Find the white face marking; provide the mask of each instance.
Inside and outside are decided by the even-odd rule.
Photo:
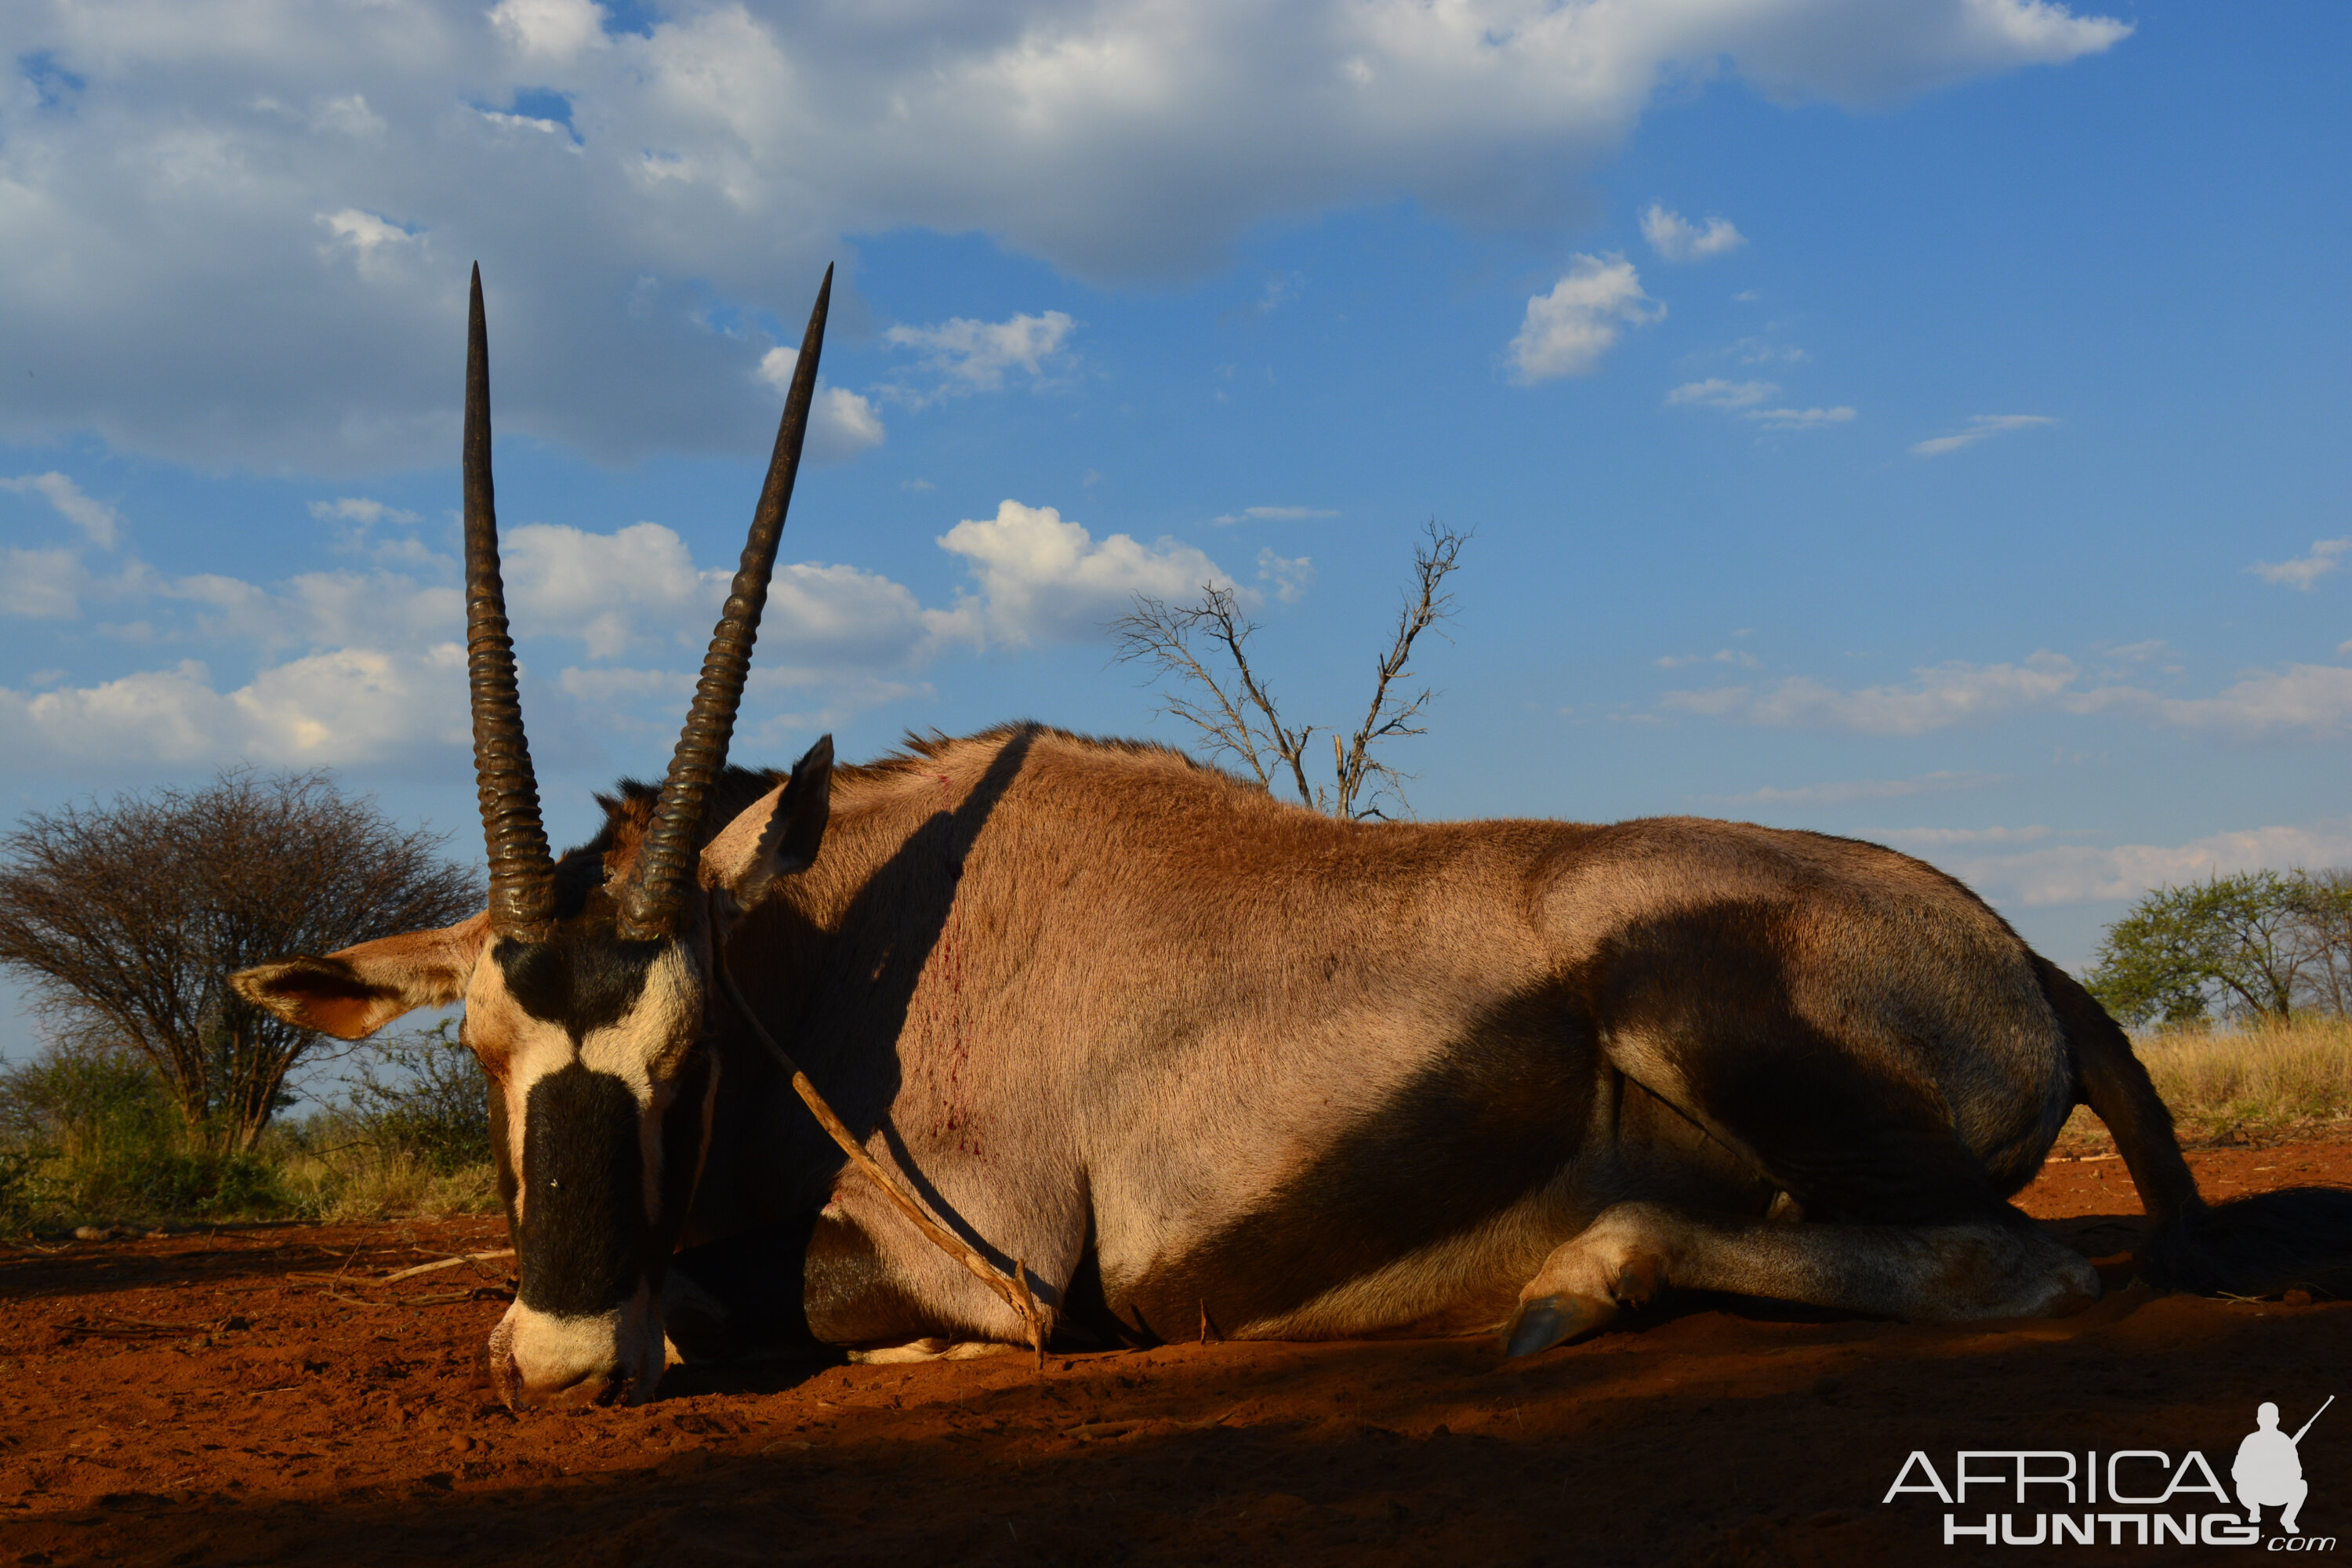
[[[494,1364],[493,1373],[508,1397],[544,1398],[593,1383],[600,1392],[604,1380],[616,1376],[628,1382],[631,1404],[649,1397],[666,1363],[659,1313],[650,1286],[641,1281],[632,1300],[603,1313],[561,1317],[513,1302],[493,1331],[489,1349],[494,1362],[510,1359],[520,1389],[506,1388],[506,1369]]]
[[[658,1216],[661,1188],[661,1120],[672,1096],[674,1073],[701,1032],[700,990],[692,966],[682,950],[672,946],[657,955],[628,1015],[612,1025],[592,1029],[576,1045],[563,1026],[530,1016],[507,994],[501,968],[487,955],[478,963],[467,996],[469,1039],[495,1042],[500,1061],[510,1167],[518,1175],[514,1219],[521,1223],[527,1186],[519,1180],[524,1167],[527,1110],[530,1089],[542,1079],[574,1064],[618,1079],[626,1086],[641,1109],[641,1148],[647,1217]]]

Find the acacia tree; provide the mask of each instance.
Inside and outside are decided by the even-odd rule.
[[[1375,662],[1373,686],[1365,718],[1351,735],[1310,724],[1293,727],[1283,720],[1273,694],[1249,663],[1247,642],[1262,627],[1245,616],[1232,589],[1204,584],[1201,600],[1182,606],[1137,594],[1130,613],[1111,623],[1119,662],[1140,663],[1149,668],[1146,684],[1162,682],[1160,710],[1194,726],[1211,755],[1233,757],[1271,793],[1285,775],[1303,804],[1344,819],[1386,818],[1379,801],[1388,798],[1405,810],[1404,775],[1374,753],[1385,742],[1426,732],[1419,719],[1434,693],[1425,687],[1407,700],[1397,687],[1412,677],[1408,663],[1418,637],[1454,615],[1454,596],[1443,588],[1469,537],[1432,521],[1415,552],[1413,582],[1405,594],[1391,644]],[[1331,736],[1334,772],[1328,787],[1309,783],[1308,741],[1318,731]]]
[[[2304,873],[2261,870],[2151,892],[2109,929],[2086,984],[2106,1008],[2126,1023],[2181,1024],[2204,1017],[2215,1002],[2231,1011],[2259,1016],[2288,1017],[2298,1002],[2343,1002],[2336,943],[2347,931],[2344,893]]]
[[[248,1005],[226,984],[235,970],[299,952],[321,953],[382,936],[448,923],[480,907],[484,897],[473,870],[441,858],[441,836],[396,828],[369,799],[346,799],[323,772],[269,775],[232,769],[200,789],[169,788],[28,816],[0,839],[0,960],[32,975],[37,1002],[63,1033],[115,1037],[143,1055],[173,1094],[192,1134],[215,1148],[248,1148],[280,1101],[285,1078],[320,1038]]]

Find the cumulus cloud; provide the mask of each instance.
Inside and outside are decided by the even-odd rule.
[[[1947,455],[1997,435],[2021,429],[2055,425],[2059,421],[2053,416],[2032,415],[1982,415],[1971,416],[1968,427],[1958,433],[1920,441],[1910,447],[1913,455],[1925,458]]]
[[[2341,563],[2340,557],[2352,547],[2352,536],[2315,542],[2304,557],[2283,563],[2257,563],[2247,569],[2268,583],[2284,584],[2308,591],[2319,578],[2335,571]]]
[[[12,545],[0,548],[0,613],[36,619],[68,619],[80,615],[79,597],[84,574],[79,552],[66,548],[25,549]]]
[[[1062,347],[1078,324],[1066,312],[1049,310],[1037,316],[1021,312],[1000,323],[958,318],[929,327],[894,325],[882,334],[886,344],[920,352],[920,367],[931,374],[928,389],[894,388],[895,394],[917,404],[940,397],[1002,389],[1006,372],[1018,368],[1035,383],[1045,380],[1049,363],[1072,359]]]
[[[1258,558],[1258,577],[1282,603],[1296,603],[1302,595],[1316,575],[1310,557],[1285,558],[1268,547],[1261,549]]]
[[[352,647],[321,652],[266,669],[235,690],[217,690],[205,664],[194,660],[89,687],[26,693],[0,687],[0,742],[24,760],[187,766],[236,759],[272,767],[381,763],[409,756],[422,745],[450,752],[468,744],[470,733],[464,695],[464,650],[454,641],[411,653]]]
[[[1525,384],[1591,373],[1618,339],[1624,325],[1641,325],[1663,318],[1666,309],[1644,294],[1633,266],[1613,252],[1603,258],[1581,254],[1549,292],[1528,299],[1522,327],[1507,347],[1516,380]]]
[[[844,461],[883,443],[887,432],[869,398],[838,386],[828,386],[821,374],[813,399],[804,450],[809,460],[821,463]],[[760,377],[779,394],[788,392],[797,360],[798,349],[780,346],[767,351],[757,370]]]
[[[756,451],[772,422],[745,383],[767,345],[714,321],[797,322],[842,236],[916,228],[985,235],[1008,250],[1100,282],[1197,277],[1264,222],[1399,197],[1476,221],[1553,228],[1577,210],[1574,174],[1619,149],[1663,85],[1731,73],[1779,101],[1875,105],[1968,79],[2108,49],[2129,27],[2042,0],[1812,0],[1559,6],[1531,0],[1313,0],[1303,5],[1165,6],[1142,0],[1032,0],[957,12],[730,0],[621,12],[580,0],[216,0],[164,6],[101,0],[12,10],[9,54],[52,63],[40,89],[0,93],[0,310],[11,362],[42,369],[0,386],[0,440],[95,430],[117,447],[198,464],[351,473],[441,458],[455,438],[466,263],[485,260],[503,428],[628,459],[655,449]]]
[[[2006,854],[1950,853],[1976,847],[1966,843],[1930,844],[1916,836],[1906,847],[1941,865],[1996,903],[2032,907],[2135,899],[2153,889],[2254,869],[2318,868],[2352,862],[2352,820],[2333,819],[2305,826],[2273,826],[2221,833],[2177,846],[2138,844],[2106,847],[2065,843]]]
[[[1734,382],[1721,378],[1709,378],[1702,381],[1684,384],[1671,390],[1664,400],[1668,405],[1695,405],[1736,410],[1751,407],[1779,395],[1781,389],[1775,384],[1759,380]]]
[[[268,766],[355,765],[425,773],[459,764],[470,728],[465,707],[462,596],[451,561],[421,576],[385,570],[309,572],[267,585],[212,573],[169,579],[134,559],[103,580],[91,577],[75,551],[6,548],[0,608],[23,617],[73,618],[92,594],[132,606],[137,641],[201,650],[205,656],[86,685],[55,670],[0,690],[0,741],[25,769],[81,771],[102,765],[164,770],[243,760]],[[780,564],[772,583],[741,735],[781,742],[800,729],[837,723],[865,708],[926,693],[921,670],[953,649],[1097,637],[1135,592],[1189,598],[1205,584],[1237,586],[1209,555],[1171,539],[1146,545],[1121,532],[1098,539],[1055,510],[1006,500],[992,519],[962,521],[937,542],[968,570],[968,585],[945,607],[924,606],[906,585],[856,565],[809,562]],[[729,585],[733,563],[701,565],[677,531],[646,521],[605,533],[541,522],[503,530],[502,564],[536,752],[547,766],[595,761],[599,737],[641,742],[671,734]],[[1312,562],[1265,551],[1257,559],[1261,591],[1289,602],[1313,580]],[[360,497],[315,503],[322,517],[363,527],[394,510]]]
[[[1655,202],[1641,214],[1640,226],[1644,240],[1659,257],[1670,262],[1691,262],[1727,253],[1744,244],[1746,239],[1730,221],[1711,216],[1703,226],[1694,224]]]
[[[965,559],[977,582],[978,595],[959,606],[966,631],[977,638],[1013,646],[1096,633],[1138,593],[1166,598],[1189,598],[1208,584],[1233,587],[1233,580],[1201,551],[1168,538],[1148,546],[1121,532],[1096,541],[1083,525],[1064,520],[1054,507],[1033,508],[1007,499],[992,520],[964,520],[938,541],[941,547]]]
[[[0,479],[0,489],[20,494],[40,494],[58,514],[82,531],[93,542],[110,551],[118,542],[121,519],[116,510],[86,495],[70,477],[61,472],[50,472]]]

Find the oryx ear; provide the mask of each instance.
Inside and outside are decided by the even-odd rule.
[[[828,820],[833,749],[830,734],[822,737],[794,766],[788,782],[751,805],[702,851],[705,882],[726,888],[740,909],[750,909],[764,897],[777,877],[807,868],[815,860]]]
[[[451,1004],[463,995],[490,929],[488,911],[451,927],[377,940],[320,958],[303,956],[244,970],[230,977],[232,986],[247,1000],[295,1025],[348,1039],[362,1038],[416,1007]]]

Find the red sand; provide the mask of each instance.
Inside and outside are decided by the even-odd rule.
[[[0,1252],[0,1563],[735,1563],[761,1560],[937,1563],[1885,1563],[1916,1560],[2207,1561],[2213,1548],[1945,1549],[1934,1499],[1880,1500],[1914,1448],[1946,1470],[1955,1449],[2200,1448],[2222,1472],[2262,1399],[2280,1401],[2293,1426],[2328,1393],[2352,1393],[2352,1303],[2226,1303],[2122,1289],[2074,1320],[1928,1328],[1704,1301],[1515,1365],[1481,1342],[1225,1344],[1054,1358],[1041,1376],[1024,1355],[909,1367],[768,1366],[722,1373],[676,1372],[647,1407],[514,1418],[474,1380],[476,1349],[503,1307],[497,1268],[459,1267],[391,1285],[352,1284],[436,1254],[505,1245],[495,1220],[356,1226],[268,1227]],[[2090,1256],[2123,1253],[2140,1235],[2137,1195],[2118,1161],[2053,1163],[2022,1201]],[[2326,1142],[2192,1154],[2209,1195],[2352,1178],[2352,1143]],[[2339,1406],[2305,1439],[2307,1534],[2352,1536],[2352,1406]]]

